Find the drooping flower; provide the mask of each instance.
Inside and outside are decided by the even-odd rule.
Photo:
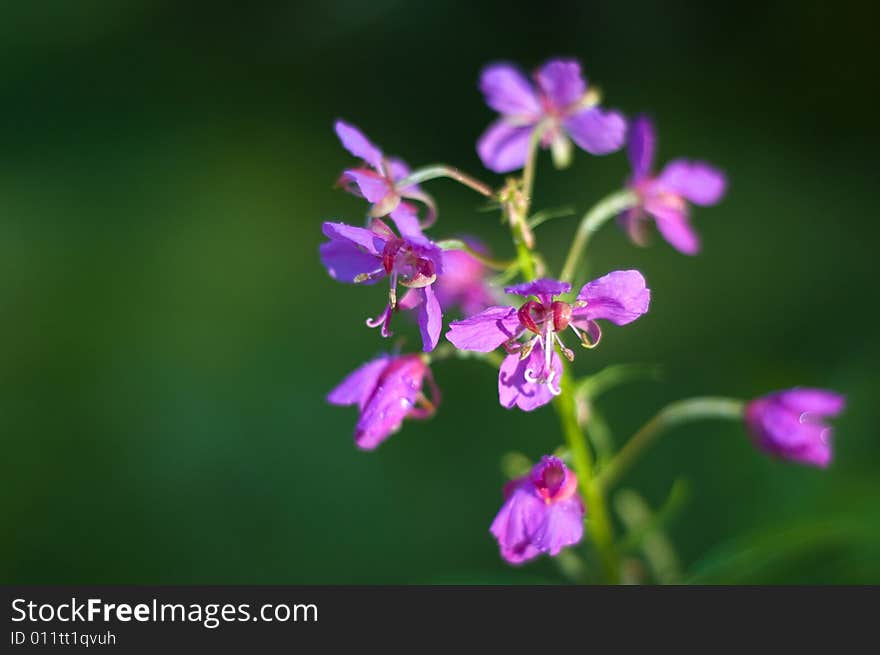
[[[745,421],[756,446],[765,452],[778,457],[821,467],[827,467],[832,457],[831,439],[833,430],[824,420],[838,415],[845,408],[845,396],[826,390],[813,388],[795,388],[768,394],[753,400],[746,406]]]
[[[577,335],[584,347],[595,348],[601,337],[601,327],[595,322],[603,318],[617,325],[628,324],[647,312],[651,294],[640,272],[633,270],[612,272],[583,286],[572,304],[554,299],[558,295],[568,293],[571,288],[569,283],[548,279],[542,279],[505,288],[506,293],[527,297],[534,296],[518,308],[511,306],[494,306],[464,320],[452,322],[446,336],[459,349],[486,353],[502,345],[508,354],[502,363],[499,374],[499,400],[503,407],[511,408],[515,405],[526,412],[548,403],[561,392],[559,383],[563,368],[556,349],[571,362],[575,353],[563,344],[560,333],[568,327]],[[518,341],[525,334],[526,340]]]
[[[487,104],[502,115],[481,136],[477,145],[478,154],[486,167],[497,173],[505,173],[522,168],[527,158],[531,133],[539,123],[543,125],[541,144],[544,148],[551,148],[555,165],[562,167],[567,165],[571,152],[571,139],[581,148],[594,155],[608,154],[621,148],[625,141],[626,121],[620,113],[598,108],[599,96],[594,89],[588,89],[579,64],[576,60],[555,59],[547,62],[534,73],[535,86],[514,66],[502,63],[490,65],[481,74],[480,87]]]
[[[407,184],[401,187],[398,183],[405,179],[410,173],[409,167],[403,160],[393,157],[387,157],[357,128],[340,120],[335,123],[335,131],[342,144],[350,153],[364,162],[366,166],[344,170],[339,181],[348,191],[364,198],[372,204],[369,216],[378,217],[390,215],[403,235],[420,233],[419,221],[417,207],[404,199],[417,200],[427,205],[429,214],[425,221],[424,227],[434,222],[435,216],[434,201],[415,184]]]
[[[331,277],[339,281],[358,284],[372,284],[386,277],[390,280],[389,300],[384,309],[376,318],[367,320],[368,327],[380,327],[383,338],[391,336],[390,323],[393,311],[419,308],[418,321],[425,351],[432,351],[437,344],[442,326],[442,311],[432,286],[443,270],[442,250],[419,232],[399,237],[381,219],[372,219],[369,228],[361,228],[340,223],[323,222],[323,233],[331,240],[320,245],[321,260]],[[401,299],[397,298],[397,284],[410,289]]]
[[[445,250],[443,254],[443,275],[437,280],[436,295],[445,311],[454,306],[459,306],[465,315],[474,314],[493,304],[496,300],[495,295],[487,280],[487,267],[477,259],[464,250]],[[487,249],[478,241],[469,237],[466,242],[474,251],[484,254]]]
[[[722,171],[704,162],[678,159],[669,162],[657,176],[652,173],[656,146],[656,134],[652,122],[645,116],[639,116],[630,125],[628,152],[632,173],[628,186],[638,195],[638,205],[622,213],[619,219],[633,241],[639,245],[646,245],[649,217],[653,218],[659,232],[667,242],[682,253],[690,255],[697,253],[700,246],[698,236],[690,224],[688,202],[705,206],[717,204],[724,195],[726,188],[726,178]]]
[[[527,476],[511,482],[505,488],[505,502],[490,527],[490,531],[498,541],[502,557],[512,564],[520,564],[543,553],[555,556],[565,547],[578,543],[582,539],[585,507],[577,491],[577,478],[560,459],[554,456],[544,456]]]
[[[374,449],[399,429],[404,419],[409,418],[425,419],[433,415],[440,402],[440,395],[430,369],[421,356],[412,354],[395,356],[384,355],[362,365],[342,381],[326,398],[329,403],[337,405],[357,405],[360,412],[354,435],[356,445],[365,451]],[[423,390],[426,382],[430,390],[431,397],[426,396]]]

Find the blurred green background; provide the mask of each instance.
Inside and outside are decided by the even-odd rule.
[[[837,424],[834,465],[826,472],[769,460],[754,451],[738,425],[702,423],[669,434],[625,480],[657,506],[678,477],[690,482],[690,501],[668,530],[685,565],[706,582],[880,582],[880,445],[878,441],[876,247],[878,242],[875,9],[847,3],[537,2],[530,4],[330,0],[318,3],[55,0],[5,4],[0,17],[0,285],[1,583],[334,583],[555,582],[565,580],[549,559],[517,570],[504,565],[487,530],[501,499],[500,455],[515,448],[535,458],[560,443],[553,411],[508,412],[498,406],[494,371],[475,362],[446,362],[435,366],[445,403],[433,422],[412,422],[374,453],[358,452],[351,441],[355,410],[327,406],[322,398],[350,370],[389,345],[362,324],[382,303],[381,289],[340,286],[329,279],[317,259],[321,220],[362,221],[364,203],[332,188],[340,170],[353,162],[332,134],[332,120],[342,116],[413,165],[447,161],[497,184],[501,179],[481,169],[473,144],[493,116],[476,90],[477,73],[486,62],[509,58],[530,69],[554,54],[577,56],[612,107],[653,113],[660,131],[660,158],[703,157],[725,168],[732,185],[722,206],[694,212],[705,250],[695,259],[679,255],[658,239],[650,249],[635,249],[614,226],[601,232],[590,247],[593,272],[637,266],[654,291],[652,312],[628,329],[608,329],[601,348],[578,357],[577,370],[584,374],[616,362],[659,362],[665,378],[610,391],[600,404],[619,442],[673,398],[706,393],[746,397],[797,384],[827,386],[848,394],[850,408]],[[572,169],[555,174],[544,155],[538,169],[537,208],[573,204],[581,211],[619,185],[628,173],[623,153],[597,159],[578,151]],[[505,256],[511,249],[493,214],[478,213],[479,197],[446,180],[430,186],[442,211],[435,235],[474,234]],[[576,219],[548,222],[537,238],[557,269]],[[398,319],[396,330],[415,346],[417,330]]]

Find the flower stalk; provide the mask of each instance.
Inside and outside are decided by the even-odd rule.
[[[585,249],[592,235],[609,220],[627,209],[635,206],[638,201],[637,195],[629,190],[623,190],[610,194],[598,203],[584,215],[577,229],[560,275],[560,280],[572,282]]]
[[[593,459],[586,442],[585,436],[578,422],[573,382],[566,366],[560,384],[561,394],[555,399],[554,403],[571,455],[573,468],[578,478],[580,489],[587,506],[587,529],[598,552],[602,568],[604,581],[609,584],[617,584],[620,578],[619,558],[614,545],[614,532],[602,486],[595,484],[593,477]]]
[[[631,467],[638,459],[641,454],[661,436],[672,428],[685,423],[706,419],[725,419],[742,421],[745,403],[737,399],[721,397],[697,397],[674,402],[664,408],[634,434],[596,479],[596,486],[605,491],[609,490]]]
[[[401,189],[427,181],[440,178],[449,178],[475,191],[488,198],[493,198],[495,194],[494,190],[488,185],[472,176],[468,175],[457,168],[443,164],[425,166],[413,172],[401,180],[397,184]]]

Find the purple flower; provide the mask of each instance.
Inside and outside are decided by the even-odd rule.
[[[698,205],[713,205],[720,201],[726,190],[726,179],[723,172],[704,162],[679,159],[669,162],[656,177],[652,172],[656,143],[655,130],[651,121],[645,116],[639,116],[631,123],[628,147],[628,154],[633,174],[627,185],[638,195],[639,204],[620,215],[620,221],[634,242],[640,245],[646,245],[648,216],[652,217],[660,233],[667,242],[682,253],[692,255],[699,251],[699,240],[689,221],[688,201]]]
[[[420,233],[398,237],[381,219],[373,219],[369,228],[360,228],[340,223],[324,222],[323,233],[331,240],[320,245],[321,260],[331,277],[343,282],[359,284],[372,284],[386,277],[390,279],[389,301],[379,317],[367,320],[368,327],[381,327],[382,337],[391,337],[390,322],[394,310],[419,308],[418,321],[425,351],[431,351],[437,344],[442,326],[442,311],[432,286],[443,269],[442,250]],[[410,289],[398,302],[397,284]]]
[[[383,355],[361,366],[344,379],[326,398],[329,403],[337,405],[358,405],[360,414],[355,431],[355,443],[361,449],[372,450],[399,429],[405,418],[427,418],[432,416],[439,404],[440,396],[429,367],[419,355],[405,355],[397,356]],[[426,380],[431,391],[430,399],[423,394],[423,387]]]
[[[543,148],[551,148],[555,163],[560,167],[565,166],[570,156],[571,144],[569,137],[581,148],[594,155],[608,154],[623,147],[626,131],[626,121],[619,112],[601,110],[598,106],[598,94],[593,90],[588,91],[579,63],[573,60],[555,59],[549,61],[534,73],[535,86],[514,66],[502,63],[490,65],[481,73],[480,88],[488,105],[501,114],[500,118],[490,125],[480,138],[477,145],[478,154],[486,167],[497,173],[506,173],[523,167],[527,158],[531,133],[538,123],[544,123],[541,141]]]
[[[426,221],[429,225],[434,220],[433,201],[416,185],[408,185],[400,188],[397,183],[409,175],[410,169],[404,161],[398,158],[387,157],[355,127],[340,120],[335,123],[335,130],[342,144],[349,152],[363,161],[367,166],[345,170],[340,178],[339,183],[349,191],[364,198],[372,204],[370,215],[374,217],[390,215],[404,236],[421,234],[416,206],[402,199],[407,198],[424,202],[432,213]]]
[[[520,564],[543,553],[555,556],[564,547],[578,543],[582,539],[585,508],[577,492],[577,479],[574,473],[568,470],[561,460],[553,456],[544,456],[527,476],[509,483],[505,488],[506,500],[490,527],[490,531],[498,541],[502,557],[512,564]]]
[[[831,443],[832,429],[823,419],[836,417],[845,408],[845,397],[834,392],[811,388],[795,388],[787,390],[775,392],[753,400],[746,405],[745,420],[756,446],[771,455],[825,468],[831,462]]]
[[[573,304],[553,299],[558,295],[568,293],[571,287],[568,283],[547,279],[524,283],[505,289],[507,293],[536,298],[528,301],[518,308],[511,306],[494,306],[464,320],[452,322],[446,336],[458,349],[482,352],[489,352],[503,345],[508,354],[502,363],[499,374],[499,401],[505,408],[517,407],[528,412],[547,403],[560,393],[559,381],[563,371],[556,347],[570,362],[575,354],[563,344],[559,334],[568,327],[577,335],[584,347],[593,348],[601,339],[601,329],[595,320],[606,319],[617,325],[629,324],[647,311],[650,298],[643,276],[636,270],[612,272],[583,286]],[[525,334],[526,340],[518,341]]]
[[[447,309],[453,306],[459,306],[466,315],[476,313],[493,304],[496,299],[492,289],[488,284],[486,266],[467,252],[459,250],[448,250],[443,252],[443,275],[437,280],[436,293],[442,308]],[[486,252],[485,246],[473,239],[465,239],[469,246],[481,254]]]

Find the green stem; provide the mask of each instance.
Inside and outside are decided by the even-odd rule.
[[[544,123],[539,123],[533,130],[530,136],[527,158],[523,169],[522,186],[522,190],[525,206],[523,212],[523,219],[528,215],[528,211],[531,203],[535,174],[535,169],[537,157],[538,147],[546,127]]]
[[[699,397],[674,402],[663,409],[634,434],[596,479],[596,485],[604,491],[610,489],[648,447],[670,428],[692,421],[712,418],[742,420],[745,402],[737,399],[718,397]]]
[[[442,250],[459,250],[468,253],[469,255],[489,268],[499,271],[505,271],[517,263],[512,260],[499,260],[488,257],[470,247],[466,242],[456,239],[449,239],[435,242]]]
[[[577,394],[582,394],[591,400],[595,400],[607,390],[628,382],[642,380],[658,380],[660,376],[660,366],[654,365],[632,363],[626,364],[609,365],[596,373],[584,378],[577,383]]]
[[[539,123],[531,133],[527,157],[523,170],[521,193],[521,197],[507,204],[508,220],[512,230],[521,274],[527,282],[536,278],[536,271],[534,261],[530,247],[530,230],[527,223],[533,188],[538,147],[545,127],[543,123]]]
[[[514,234],[514,238],[517,254],[517,260],[519,264],[519,268],[525,280],[529,281],[536,279],[536,272],[533,258],[531,252],[523,239],[521,235]]]
[[[441,178],[450,178],[468,187],[489,198],[494,197],[495,193],[491,187],[471,176],[464,173],[458,169],[444,164],[428,166],[418,169],[403,179],[396,182],[395,186],[400,189],[434,179]]]
[[[584,215],[575,234],[560,277],[561,280],[571,282],[589,239],[597,230],[609,220],[623,211],[636,205],[638,201],[636,194],[629,190],[622,190],[605,197]]]
[[[614,544],[614,533],[602,487],[595,484],[592,476],[593,462],[584,434],[577,420],[574,386],[566,364],[564,365],[562,378],[560,382],[561,394],[553,401],[571,454],[573,467],[578,479],[578,483],[586,504],[588,514],[587,529],[599,554],[605,581],[610,584],[616,584],[620,580],[619,560]]]

